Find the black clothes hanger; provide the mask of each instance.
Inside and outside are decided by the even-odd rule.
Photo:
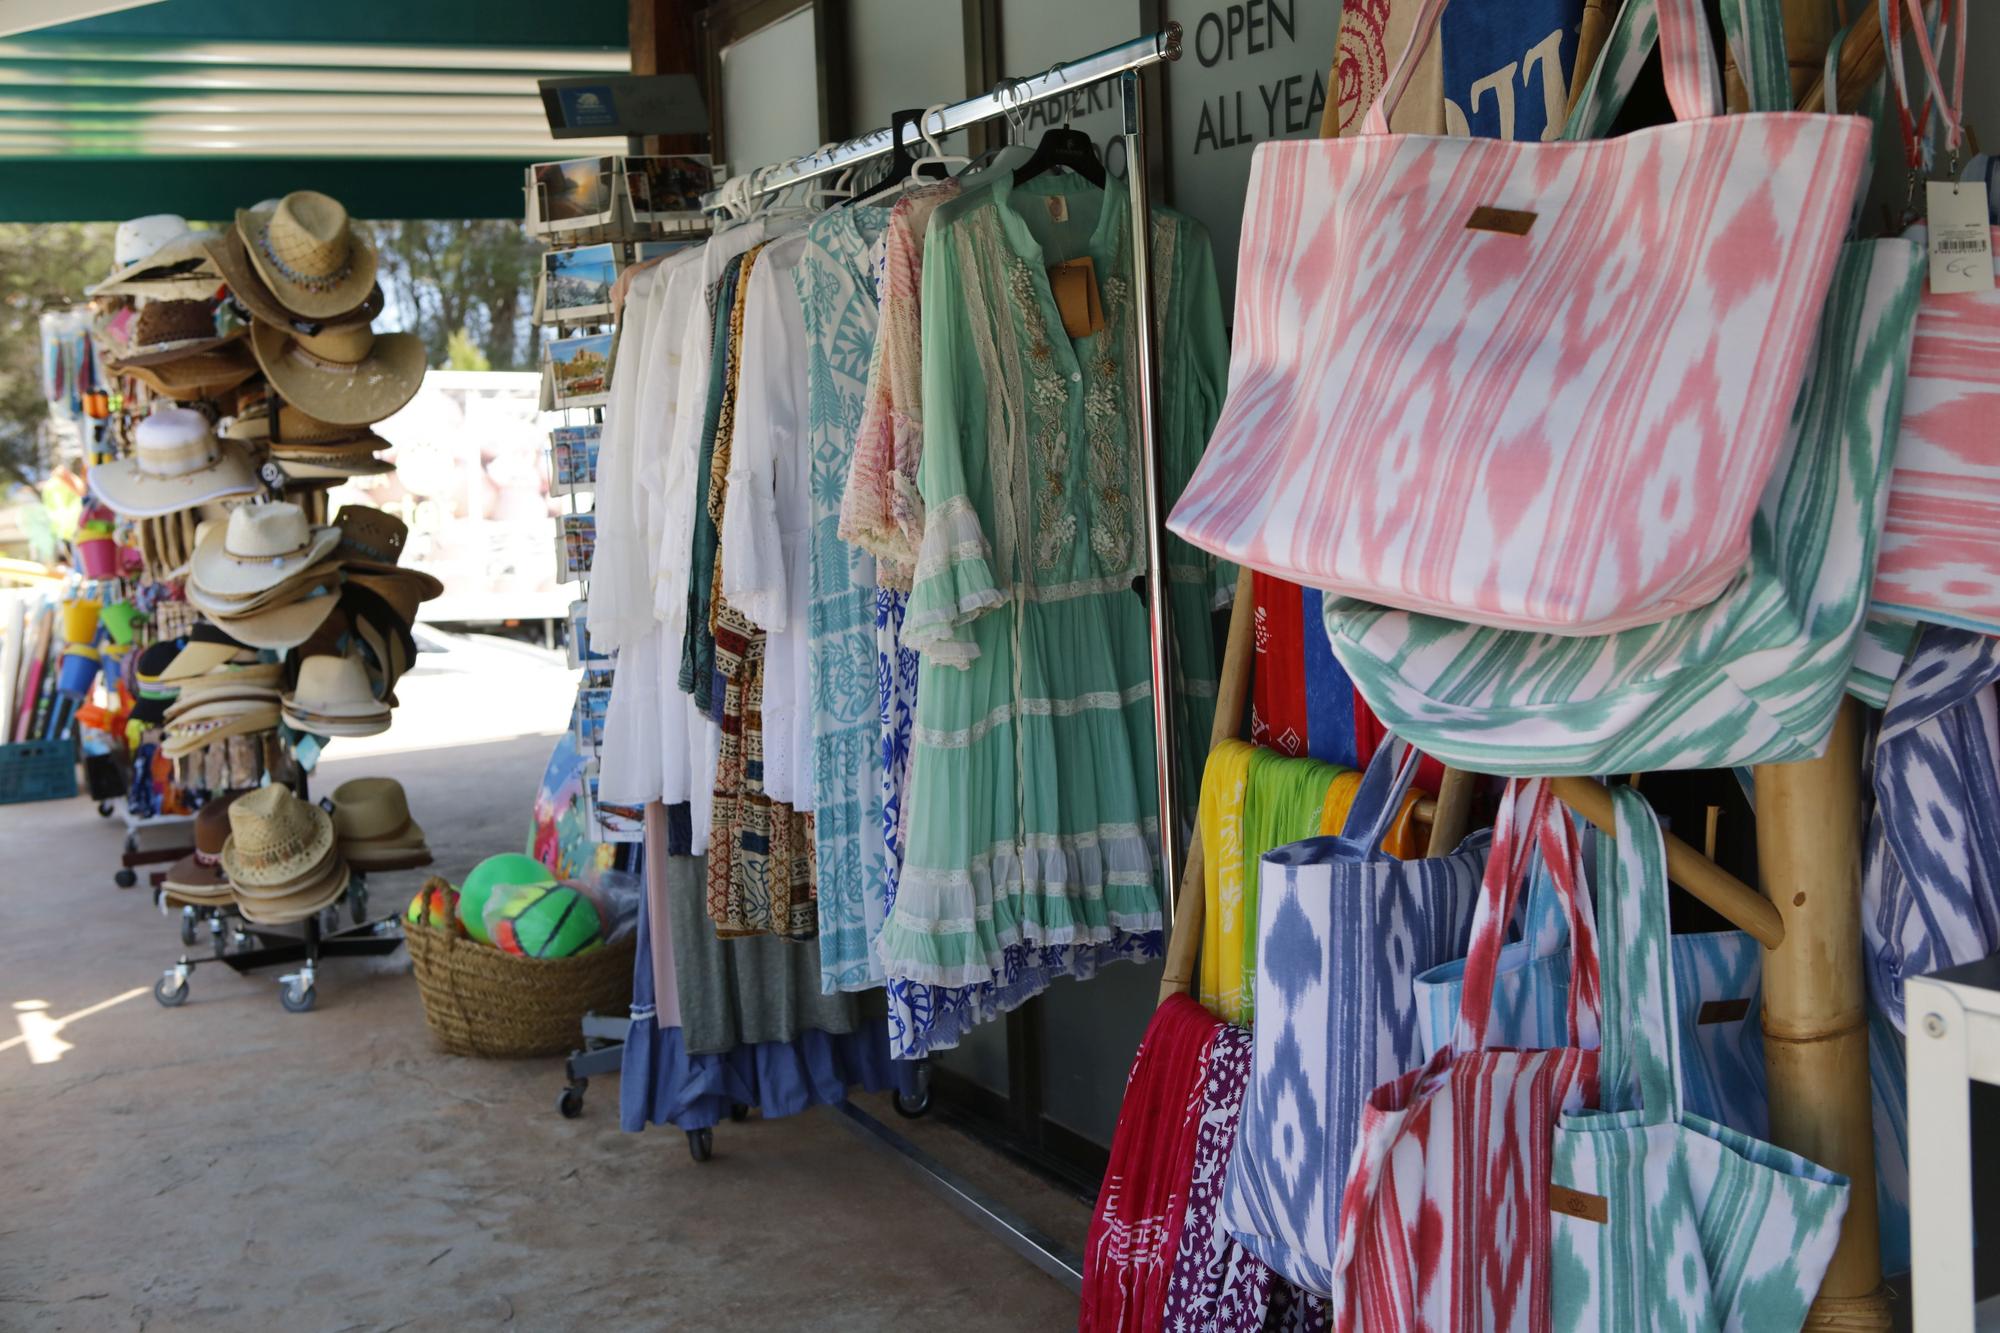
[[[1105,169],[1094,144],[1088,135],[1065,124],[1046,131],[1029,160],[1015,171],[1014,182],[1019,184],[1047,171],[1060,168],[1070,170],[1100,189],[1107,183]]]

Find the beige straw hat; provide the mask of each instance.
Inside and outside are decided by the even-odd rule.
[[[382,311],[384,300],[380,285],[371,286],[365,298],[355,307],[330,317],[313,317],[285,308],[254,266],[241,234],[234,226],[201,234],[206,256],[233,297],[256,320],[313,334],[334,325],[371,322]]]
[[[312,191],[297,191],[283,197],[273,209],[238,210],[235,224],[251,263],[280,306],[286,311],[312,319],[330,319],[352,311],[367,299],[375,281],[377,259],[367,239],[354,228],[345,208],[331,197]]]
[[[341,853],[356,870],[406,869],[430,863],[431,857],[423,829],[411,818],[403,786],[393,778],[375,777],[350,780],[333,791],[333,822]]]
[[[329,584],[316,584],[310,595],[238,614],[226,614],[203,606],[203,613],[234,638],[254,647],[276,651],[286,651],[296,647],[314,636],[339,607],[339,597]]]
[[[240,506],[230,512],[226,525],[211,527],[198,543],[190,564],[190,580],[200,591],[224,598],[246,598],[275,589],[325,561],[340,540],[339,528],[309,524],[301,507],[288,501]]]
[[[254,889],[290,884],[309,875],[334,855],[334,835],[330,815],[279,785],[269,785],[243,795],[229,809],[231,833],[220,854],[224,872],[233,884]]]
[[[246,921],[258,925],[281,925],[302,921],[337,903],[346,892],[351,878],[348,865],[339,856],[334,856],[320,873],[305,884],[281,896],[267,897],[245,891],[245,886],[236,885],[235,899],[239,911]]]
[[[208,300],[177,299],[152,301],[140,310],[133,325],[131,340],[126,350],[109,363],[114,374],[134,367],[158,365],[212,349],[240,339],[247,330],[240,326],[225,332],[218,331],[216,304]]]
[[[421,386],[426,368],[426,354],[421,338],[411,333],[376,334],[366,325],[339,326],[311,336],[263,323],[254,323],[250,340],[256,359],[274,389],[284,399],[321,421],[341,425],[365,425],[384,420],[406,405]]]
[[[199,401],[219,397],[238,387],[258,372],[258,365],[248,349],[239,340],[226,343],[220,347],[183,356],[155,365],[132,364],[118,367],[118,372],[139,380],[160,396],[178,402]]]
[[[380,733],[390,726],[391,709],[373,695],[365,665],[355,656],[316,655],[300,662],[297,685],[283,700],[283,721],[296,729],[322,735],[354,736]]]

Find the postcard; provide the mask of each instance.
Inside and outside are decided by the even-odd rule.
[[[563,514],[558,519],[557,552],[558,582],[573,582],[588,578],[594,556],[595,533],[594,528],[594,514]]]
[[[621,159],[633,221],[643,226],[698,218],[701,210],[701,196],[713,186],[710,158],[700,155],[629,157]]]
[[[595,486],[602,426],[597,424],[556,427],[551,433],[550,471],[551,481],[549,492],[553,497],[594,490]]]
[[[532,229],[548,231],[567,231],[614,224],[617,219],[618,204],[614,184],[619,179],[616,157],[593,157],[535,164],[530,168],[531,178],[529,213]]]
[[[586,673],[601,672],[608,675],[615,660],[615,653],[597,650],[591,646],[588,632],[586,599],[573,600],[568,609],[569,632],[566,645],[567,665],[572,669],[584,669]]]
[[[554,410],[599,405],[607,401],[613,334],[606,332],[549,340],[547,346],[547,376],[550,386],[550,402]]]
[[[539,320],[551,324],[579,324],[609,320],[612,312],[612,288],[619,272],[618,247],[609,242],[546,252],[543,257],[542,296]]]

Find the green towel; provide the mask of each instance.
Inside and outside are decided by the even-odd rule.
[[[1259,871],[1262,856],[1273,848],[1318,835],[1327,790],[1342,768],[1308,758],[1291,758],[1260,749],[1251,758],[1246,786],[1243,821],[1244,908],[1243,959],[1243,1004],[1246,1023],[1253,1014],[1258,936]]]

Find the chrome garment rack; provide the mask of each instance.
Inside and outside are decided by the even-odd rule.
[[[1112,77],[1121,81],[1126,170],[1132,206],[1133,282],[1141,389],[1137,417],[1146,485],[1147,593],[1160,820],[1162,911],[1171,930],[1174,880],[1185,854],[1174,703],[1176,668],[1171,634],[1164,521],[1168,499],[1158,437],[1158,353],[1152,269],[1149,163],[1144,150],[1144,73],[1149,67],[1181,58],[1182,28],[1171,22],[1159,31],[1053,67],[1040,75],[1005,81],[994,90],[930,112],[919,123],[936,136],[1022,111],[1035,103],[1066,96]],[[849,1101],[839,1107],[846,1123],[868,1142],[905,1162],[963,1213],[1072,1290],[1082,1290],[1082,1257],[1031,1227],[1009,1208],[991,1199],[867,1111]],[[895,152],[895,129],[882,128],[821,150],[750,172],[749,194],[763,196]],[[704,208],[720,208],[726,189],[704,195]]]

